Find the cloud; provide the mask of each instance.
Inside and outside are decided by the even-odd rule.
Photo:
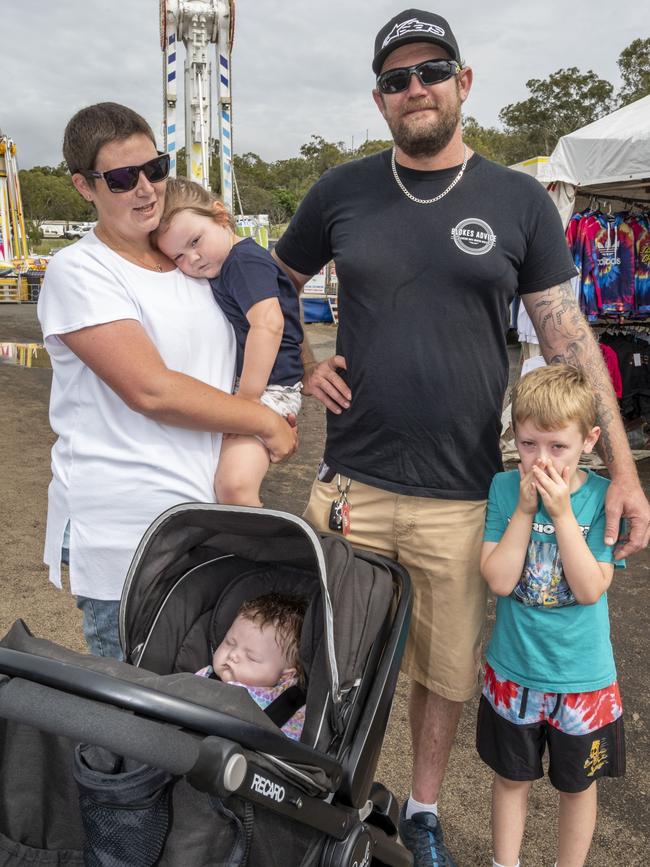
[[[365,138],[387,138],[387,130],[369,94],[375,82],[370,67],[375,33],[401,6],[391,0],[237,0],[234,50],[232,59],[234,144],[236,153],[253,151],[267,160],[293,157],[313,133],[355,147]],[[162,56],[159,43],[158,0],[56,0],[21,0],[3,3],[3,44],[0,65],[4,85],[0,113],[0,128],[17,143],[19,167],[61,162],[60,146],[66,121],[82,106],[104,100],[123,102],[143,114],[157,133],[161,130],[163,95]],[[526,97],[526,79],[544,78],[560,67],[593,68],[600,75],[618,85],[616,59],[623,48],[640,35],[638,9],[634,4],[618,4],[613,30],[610,16],[596,14],[592,0],[548,0],[544,7],[532,0],[511,0],[487,5],[481,0],[467,0],[462,8],[436,7],[449,17],[464,56],[475,70],[475,84],[465,109],[484,125],[496,125],[501,107]]]

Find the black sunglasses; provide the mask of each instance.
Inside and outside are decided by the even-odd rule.
[[[428,86],[434,85],[449,79],[460,71],[461,67],[456,61],[443,59],[425,61],[413,66],[393,69],[386,71],[378,76],[376,81],[378,90],[385,94],[393,94],[407,90],[410,83],[411,75],[416,74],[423,85]]]
[[[170,157],[169,153],[164,153],[138,166],[128,166],[116,168],[105,172],[87,171],[83,173],[87,176],[97,178],[104,178],[110,191],[114,193],[121,193],[133,190],[138,183],[140,172],[143,172],[149,182],[156,183],[166,179],[169,175],[170,163]]]

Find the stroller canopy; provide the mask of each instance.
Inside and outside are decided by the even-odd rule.
[[[305,576],[310,576],[322,602],[322,630],[326,651],[326,665],[332,701],[338,705],[348,690],[359,682],[369,649],[390,606],[393,592],[392,574],[381,558],[352,549],[342,537],[318,534],[301,518],[271,510],[193,503],[176,506],[161,515],[149,528],[136,551],[125,582],[120,613],[120,632],[127,659],[137,657],[163,603],[189,575],[208,564],[220,563],[229,558],[263,566],[271,564],[303,591]],[[231,603],[225,621],[225,629],[238,609]],[[301,655],[311,640],[303,632]]]

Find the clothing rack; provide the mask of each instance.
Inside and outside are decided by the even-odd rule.
[[[650,209],[650,200],[645,200],[637,198],[631,198],[617,195],[595,194],[590,194],[588,207],[590,208],[595,204],[602,204],[614,202],[618,202],[629,205],[632,207],[636,207],[643,211]]]
[[[626,320],[610,322],[597,322],[591,324],[596,332],[601,333],[609,332],[615,334],[633,333],[644,334],[650,334],[650,321],[645,323],[633,322]]]

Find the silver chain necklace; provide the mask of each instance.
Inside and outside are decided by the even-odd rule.
[[[407,190],[400,178],[397,171],[396,162],[396,151],[395,147],[392,148],[391,157],[391,167],[394,178],[398,186],[405,196],[414,202],[420,204],[431,204],[436,202],[448,194],[456,185],[461,179],[467,166],[468,158],[467,146],[464,144],[464,159],[460,170],[449,186],[441,194],[429,199],[421,199],[416,197]]]

